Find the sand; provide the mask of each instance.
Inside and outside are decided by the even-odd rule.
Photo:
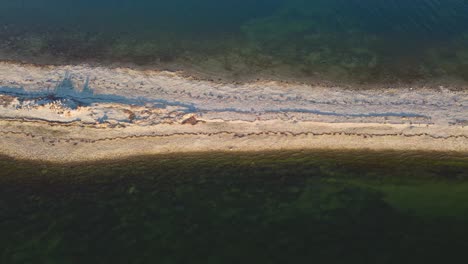
[[[468,153],[468,91],[455,91],[443,88],[435,89],[420,87],[356,90],[267,81],[244,83],[220,83],[188,77],[183,73],[80,65],[58,66],[41,66],[1,62],[0,70],[0,154],[23,159],[64,162],[119,158],[137,155],[188,152],[221,151],[257,151],[331,149],[355,149],[414,151],[450,151]]]

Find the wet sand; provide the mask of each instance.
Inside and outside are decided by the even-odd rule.
[[[260,151],[326,149],[407,150],[468,152],[468,90],[455,91],[442,87],[436,88],[415,87],[380,89],[352,90],[339,87],[327,87],[269,81],[260,81],[245,83],[222,83],[187,77],[184,73],[122,68],[112,68],[83,65],[55,66],[43,66],[2,62],[0,69],[0,154],[23,159],[63,162],[121,158],[139,155],[186,152],[229,151]]]

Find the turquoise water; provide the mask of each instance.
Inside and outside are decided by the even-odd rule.
[[[319,81],[355,83],[416,83],[466,81],[468,65],[468,4],[463,0],[390,0],[322,0],[310,1],[302,0],[222,1],[206,0],[144,1],[116,0],[112,1],[30,0],[0,2],[0,53],[3,59],[51,63],[89,62],[134,64],[154,68],[181,69],[214,77],[226,77],[238,79],[259,77]]]
[[[434,263],[459,261],[464,259],[468,232],[468,161],[466,155],[446,153],[350,152],[278,152],[274,153],[220,153],[141,157],[124,160],[59,165],[37,162],[25,162],[4,158],[0,158],[0,263],[271,263]]]

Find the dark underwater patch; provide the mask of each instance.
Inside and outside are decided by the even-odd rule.
[[[468,162],[465,156],[446,153],[361,152],[305,152],[224,154],[220,153],[138,157],[127,160],[113,160],[91,163],[57,164],[21,161],[4,158],[0,159],[0,230],[1,260],[6,263],[34,262],[39,263],[62,262],[73,263],[152,263],[156,262],[177,263],[236,263],[240,262],[273,263],[316,261],[331,263],[406,263],[422,261],[432,263],[445,260],[455,260],[463,256],[467,242]]]

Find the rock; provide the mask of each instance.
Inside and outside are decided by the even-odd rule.
[[[195,125],[199,122],[198,121],[196,117],[192,115],[191,117],[187,118],[182,121],[182,124],[188,124]]]

